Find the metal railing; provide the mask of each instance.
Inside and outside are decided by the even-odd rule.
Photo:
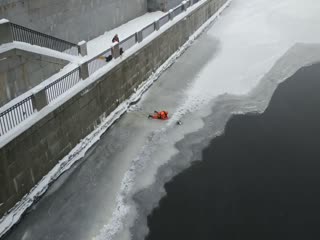
[[[0,114],[0,137],[29,117],[34,113],[36,108],[33,101],[33,95],[28,97],[1,113]],[[56,47],[57,49],[66,51],[71,48],[75,48],[78,52],[78,46],[52,37],[47,35],[38,33],[32,30],[22,28],[24,33],[18,32],[21,30],[15,30],[15,40],[28,41],[32,44],[35,44],[52,48]],[[41,91],[45,91],[47,104],[56,99],[75,85],[82,80],[80,76],[80,66],[70,72],[44,87]],[[105,65],[113,59],[111,48],[100,53],[93,57],[85,63],[89,76]],[[119,45],[124,51],[129,49],[137,43],[137,34],[134,34],[121,41]],[[156,23],[151,23],[140,31],[139,32],[142,36],[142,40],[156,30]],[[168,13],[158,20],[158,28],[160,28],[171,20]],[[184,9],[182,4],[173,10],[174,16],[176,16],[182,13]],[[21,29],[21,26],[15,27],[19,25],[15,25],[14,29]],[[57,46],[53,43],[55,41],[60,42],[60,46],[57,42]],[[193,4],[199,2],[199,0],[193,0]],[[51,43],[47,38],[53,39]],[[37,40],[31,40],[35,36]],[[191,5],[190,0],[187,4]]]
[[[135,45],[137,41],[136,36],[135,34],[132,35],[126,38],[122,41],[120,43],[120,48],[124,49],[122,50],[124,51],[128,50],[130,48]]]
[[[150,24],[141,30],[142,32],[142,38],[144,39],[148,36],[155,31],[155,24],[153,23],[151,24]]]
[[[108,61],[112,60],[112,55],[111,48],[104,51],[104,52],[97,55],[90,60],[88,62],[88,67],[89,75],[93,74],[95,72],[102,67],[106,65]]]
[[[58,38],[42,33],[36,31],[13,23],[10,23],[11,30],[12,32],[14,42],[15,41],[25,42],[31,44],[52,49],[58,51],[73,55],[78,55],[80,51],[80,50],[78,45]]]
[[[49,103],[51,102],[68,90],[75,85],[81,80],[80,75],[80,70],[81,69],[77,68],[72,71],[56,80],[45,87],[44,89],[46,93],[47,101]]]
[[[16,104],[4,111],[4,112],[0,113],[0,136],[4,135],[6,133],[15,127],[34,113],[34,110],[32,102],[32,96],[29,96],[20,102]]]
[[[168,22],[170,21],[170,19],[169,14],[167,14],[165,15],[158,20],[159,22],[159,26],[160,28]]]
[[[172,13],[173,15],[173,17],[175,17],[182,13],[183,11],[183,5],[182,4],[173,9]]]

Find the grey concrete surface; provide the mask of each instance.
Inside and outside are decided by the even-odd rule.
[[[59,71],[61,69],[68,63],[67,61],[37,54],[32,53],[20,50],[12,50],[0,54],[0,107],[15,98],[37,85]]]

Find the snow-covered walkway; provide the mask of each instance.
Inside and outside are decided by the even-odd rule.
[[[100,36],[89,41],[88,41],[87,45],[88,49],[88,55],[90,56],[94,56],[99,53],[111,47],[112,43],[112,39],[116,33],[117,34],[118,34],[120,41],[124,39],[142,29],[146,26],[152,23],[162,17],[165,13],[158,11],[157,12],[147,13],[124,24],[116,28],[104,33],[104,34]]]

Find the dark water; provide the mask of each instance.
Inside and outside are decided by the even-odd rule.
[[[302,68],[292,77],[280,85],[275,92],[267,109],[262,115],[242,115],[234,116],[227,124],[225,134],[214,139],[208,148],[203,151],[203,161],[199,162],[180,174],[165,186],[168,195],[160,201],[160,207],[154,210],[148,221],[150,232],[147,240],[208,239],[259,239],[320,239],[320,64]]]

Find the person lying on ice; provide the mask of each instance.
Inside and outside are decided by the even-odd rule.
[[[154,114],[153,115],[149,115],[148,118],[158,119],[163,120],[167,120],[168,118],[168,112],[166,111],[159,111],[161,112],[154,111]]]

